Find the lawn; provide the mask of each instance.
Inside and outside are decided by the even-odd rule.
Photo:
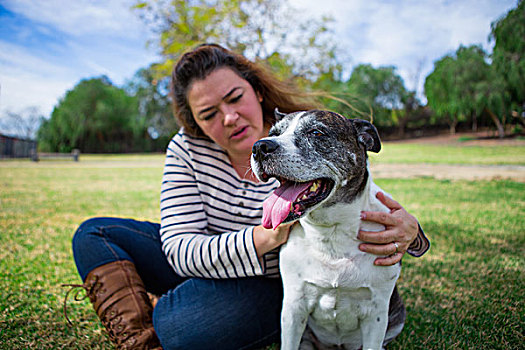
[[[60,286],[64,283],[80,283],[71,254],[70,244],[73,233],[80,222],[92,216],[117,216],[158,221],[158,203],[163,157],[159,155],[134,155],[130,156],[82,156],[79,163],[67,161],[44,161],[37,163],[26,161],[0,161],[0,349],[106,349],[111,347],[88,301],[75,302],[70,299],[68,313],[75,326],[68,327],[61,312],[66,289]],[[404,332],[388,349],[523,349],[525,322],[525,219],[525,184],[511,181],[439,181],[428,177],[415,180],[397,179],[382,179],[375,181],[390,193],[418,218],[432,242],[432,250],[420,259],[405,257],[399,286],[408,308],[408,317]],[[432,146],[416,156],[419,162],[430,162],[452,151],[463,159],[477,159],[483,163],[488,155],[486,149],[473,151],[469,149],[450,150],[445,146]],[[507,163],[524,165],[524,147],[509,148],[490,149],[491,164]],[[381,155],[373,161],[385,161]]]
[[[438,145],[415,143],[403,143],[393,142],[385,144],[380,153],[376,154],[370,153],[371,162],[396,163],[410,164],[419,163],[461,164],[476,165],[525,165],[525,146],[467,146],[459,147],[456,145]]]

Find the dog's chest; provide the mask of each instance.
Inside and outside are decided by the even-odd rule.
[[[291,233],[287,244],[281,248],[280,259],[281,274],[286,287],[285,291],[290,288],[303,290],[300,294],[300,300],[294,301],[305,306],[309,311],[310,318],[309,323],[316,336],[325,342],[335,344],[350,343],[354,340],[360,339],[359,327],[359,320],[366,316],[376,312],[377,298],[383,299],[386,297],[383,291],[389,290],[398,277],[400,270],[400,266],[380,267],[374,265],[375,256],[361,252],[358,248],[359,241],[350,239],[347,234],[341,238],[341,242],[335,243],[335,247],[344,246],[344,256],[340,258],[335,258],[329,254],[322,247],[326,242],[312,240],[312,235],[307,233],[302,226],[296,226]],[[320,237],[330,235],[330,245],[337,241],[338,233],[318,232]]]
[[[334,309],[334,305],[340,307],[346,305],[339,300],[342,299],[371,300],[370,296],[374,288],[381,288],[382,284],[396,278],[399,272],[399,266],[385,267],[379,267],[374,265],[375,256],[361,252],[358,248],[359,241],[350,241],[346,238],[343,239],[344,243],[336,243],[336,247],[345,244],[345,253],[343,257],[337,258],[324,253],[319,249],[322,243],[313,241],[305,236],[303,226],[296,226],[291,233],[287,244],[281,248],[280,257],[280,266],[284,283],[299,286],[303,285],[309,290],[304,294],[308,297],[313,296],[309,302],[315,302],[319,304],[320,309]],[[333,238],[330,243],[334,243]]]
[[[330,334],[331,343],[344,343],[346,339],[354,332],[359,332],[359,319],[373,312],[375,307],[372,290],[368,287],[352,288],[341,286],[337,288],[325,287],[307,282],[304,287],[305,295],[305,301],[311,311],[309,323],[318,335],[325,334]]]
[[[374,257],[358,252],[353,257],[336,260],[323,260],[302,245],[303,241],[298,236],[290,239],[286,246],[281,250],[281,272],[284,284],[295,289],[302,289],[300,300],[294,301],[303,305],[309,312],[309,324],[316,335],[326,343],[339,344],[348,343],[350,339],[359,339],[359,319],[374,312],[375,300],[378,296],[377,291],[383,288],[384,281],[398,274],[390,269],[391,276],[384,275],[384,270],[375,271],[373,263]]]

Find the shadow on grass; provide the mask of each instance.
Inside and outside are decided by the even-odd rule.
[[[518,236],[496,237],[497,245],[464,227],[452,224],[427,225],[429,232],[436,233],[432,249],[423,260],[405,259],[402,279],[399,283],[401,293],[406,303],[408,314],[405,330],[388,349],[522,349],[524,340],[523,329],[525,311],[523,305],[525,286],[523,275],[523,238]]]

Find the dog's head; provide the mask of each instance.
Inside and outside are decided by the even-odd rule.
[[[363,189],[368,178],[367,161],[367,151],[379,152],[381,148],[379,136],[375,127],[368,121],[357,119],[348,119],[338,114],[327,111],[314,110],[283,114],[276,110],[277,123],[272,127],[267,138],[263,138],[255,143],[252,150],[251,165],[256,176],[263,182],[274,176],[280,181],[281,185],[263,204],[263,226],[276,228],[280,223],[297,220],[316,208],[340,202],[351,202]]]

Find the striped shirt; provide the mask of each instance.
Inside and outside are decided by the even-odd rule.
[[[263,275],[270,277],[278,277],[278,248],[263,256],[262,263],[258,259],[253,239],[253,228],[261,223],[263,202],[279,184],[277,180],[272,179],[266,183],[257,183],[240,178],[231,164],[226,152],[219,146],[208,139],[192,137],[181,129],[168,144],[161,190],[161,236],[162,246],[170,264],[178,275],[188,277],[219,278],[233,278]],[[426,251],[424,242],[429,242],[423,234],[424,239],[418,236],[417,250],[408,252],[419,257]]]
[[[161,191],[161,238],[164,251],[176,273],[181,276],[212,278],[229,278],[261,275],[278,276],[278,249],[264,255],[262,267],[258,259],[253,240],[253,228],[261,223],[263,202],[278,185],[278,181],[273,179],[266,183],[257,183],[240,178],[223,149],[208,139],[192,137],[181,130],[171,141],[168,146]]]

